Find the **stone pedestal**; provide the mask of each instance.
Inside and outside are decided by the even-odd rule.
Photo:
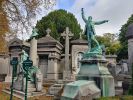
[[[77,80],[79,81],[76,81],[66,84],[63,91],[62,95],[61,100],[93,100],[95,98],[99,98],[101,94],[100,91],[100,90],[96,85],[94,81],[81,80]]]
[[[56,59],[49,59],[48,64],[47,77],[47,79],[53,80],[57,80],[58,78],[58,66],[59,68],[58,64],[58,60]]]
[[[115,94],[114,78],[111,75],[106,66],[107,60],[103,57],[99,58],[95,58],[83,59],[79,62],[81,62],[81,67],[79,72],[77,76],[77,80],[91,80],[95,81],[96,85],[101,89],[101,92],[102,96],[114,96]]]

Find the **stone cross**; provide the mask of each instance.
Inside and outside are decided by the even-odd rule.
[[[63,75],[64,79],[66,79],[70,78],[70,77],[71,72],[70,74],[71,70],[70,72],[69,59],[69,40],[73,35],[71,32],[71,30],[70,32],[68,27],[66,27],[66,29],[61,35],[65,40],[65,67]]]
[[[46,30],[47,36],[50,36],[51,30],[49,28]]]
[[[79,39],[82,39],[82,32],[80,32],[79,35],[80,35]]]

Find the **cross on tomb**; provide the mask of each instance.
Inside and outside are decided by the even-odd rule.
[[[79,39],[82,39],[82,34],[84,33],[80,32],[80,34],[78,35],[80,35]]]
[[[69,78],[70,75],[69,75],[71,71],[70,72],[69,59],[69,38],[70,40],[73,35],[71,32],[71,30],[70,32],[68,27],[66,27],[66,29],[61,35],[65,40],[65,70],[64,68],[65,72],[64,70],[65,73],[63,73],[63,77],[65,78]],[[64,76],[64,74],[65,74],[65,75]]]
[[[50,36],[51,30],[49,28],[46,30],[47,36]]]

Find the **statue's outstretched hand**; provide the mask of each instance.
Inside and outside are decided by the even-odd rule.
[[[105,20],[105,22],[109,22],[109,20]]]
[[[82,13],[84,9],[85,8],[81,8]]]

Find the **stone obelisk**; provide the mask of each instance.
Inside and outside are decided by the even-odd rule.
[[[31,48],[30,49],[30,57],[33,62],[33,66],[38,66],[37,57],[38,59],[37,50],[37,41],[36,36],[38,35],[37,30],[36,28],[33,28],[31,37],[29,38],[31,39],[30,44]]]

